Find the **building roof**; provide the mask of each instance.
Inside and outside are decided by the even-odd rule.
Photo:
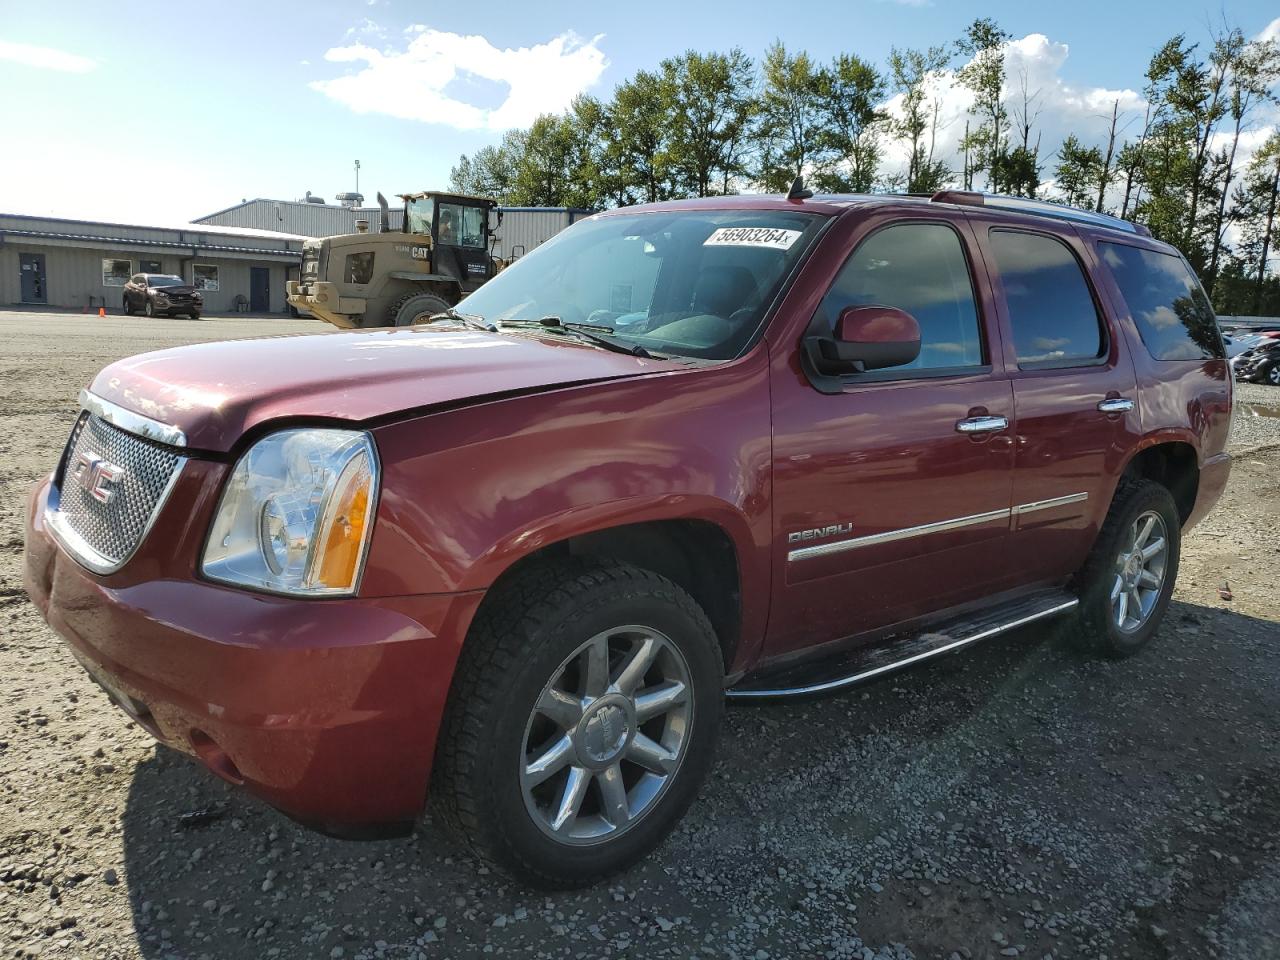
[[[306,237],[265,230],[192,224],[164,225],[132,224],[0,213],[0,236],[8,236],[102,244],[170,248],[197,248],[202,250],[271,255],[296,255]]]

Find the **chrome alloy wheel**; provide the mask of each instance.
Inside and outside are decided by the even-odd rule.
[[[686,658],[667,637],[647,626],[626,625],[594,635],[561,663],[539,696],[525,729],[521,784],[526,809],[542,831],[561,843],[581,845],[611,840],[638,822],[655,804],[675,776],[688,745],[693,718],[692,685]]]
[[[1131,528],[1127,546],[1122,547],[1115,564],[1115,578],[1111,592],[1111,606],[1114,623],[1121,632],[1130,633],[1139,629],[1148,619],[1159,598],[1164,583],[1168,557],[1168,536],[1164,520],[1157,511],[1146,511],[1137,518]]]

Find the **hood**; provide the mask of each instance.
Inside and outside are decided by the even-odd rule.
[[[356,422],[404,411],[509,393],[627,377],[677,368],[671,361],[644,359],[611,352],[559,335],[500,334],[438,326],[313,334],[192,345],[143,354],[117,362],[100,372],[89,389],[99,397],[184,431],[190,448],[226,452],[250,428],[274,419],[303,417],[343,419]]]
[[[191,285],[172,285],[170,286],[154,287],[150,288],[155,292],[170,295],[176,294],[183,295],[190,295],[197,292],[195,287]]]

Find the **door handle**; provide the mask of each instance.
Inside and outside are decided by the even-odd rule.
[[[1098,410],[1107,414],[1130,412],[1134,407],[1134,402],[1132,399],[1116,397],[1102,400],[1097,405]]]
[[[1002,431],[1009,427],[1007,418],[1000,416],[978,416],[959,420],[956,424],[956,430],[961,433],[968,434],[977,434]]]

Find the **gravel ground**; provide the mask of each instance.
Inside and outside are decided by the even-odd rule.
[[[1276,599],[1280,497],[1280,389],[1243,387],[1231,442],[1238,461],[1224,503],[1187,540],[1175,603],[1155,645],[1125,663],[1102,663],[1076,654],[1061,630],[1034,628],[850,693],[813,703],[730,709],[715,773],[684,824],[658,854],[608,886],[552,897],[525,889],[461,856],[428,824],[415,839],[358,844],[315,836],[225,785],[132,727],[83,673],[20,592],[21,512],[27,488],[55,462],[74,414],[76,393],[102,364],[120,356],[180,342],[317,329],[316,321],[105,321],[58,314],[0,314],[0,658],[0,925],[4,956],[195,958],[402,958],[482,955],[789,958],[1025,957],[1280,957],[1280,736],[1280,608]]]

